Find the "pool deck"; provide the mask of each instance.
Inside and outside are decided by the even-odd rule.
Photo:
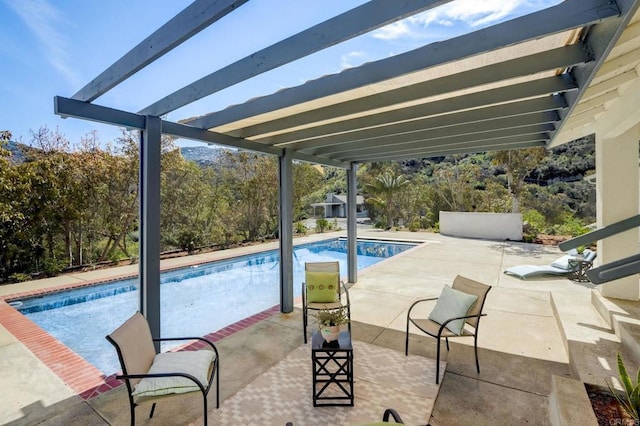
[[[354,340],[402,352],[407,308],[418,298],[435,296],[459,274],[494,286],[487,297],[479,340],[480,375],[475,372],[472,339],[451,340],[451,351],[443,353],[446,371],[427,422],[432,425],[551,424],[556,403],[552,397],[553,375],[599,384],[614,376],[615,355],[619,348],[619,341],[591,303],[593,286],[555,277],[542,277],[525,281],[502,274],[505,268],[520,264],[546,265],[561,255],[557,248],[516,242],[461,239],[438,234],[385,231],[364,228],[357,231],[359,237],[422,241],[421,245],[359,272],[357,283],[350,287]],[[0,424],[129,424],[128,404],[123,389],[112,379],[106,381],[80,358],[16,313],[6,302],[0,300],[0,371],[3,395],[0,399]],[[212,334],[221,354],[221,403],[252,386],[252,382],[302,345],[300,309],[296,309],[292,314],[283,314],[273,310]],[[80,273],[0,287],[0,299],[133,275],[137,273],[136,265]],[[186,397],[157,409],[153,419],[147,419],[143,409],[139,407],[138,424],[190,424],[201,424],[202,417],[197,399]],[[277,248],[276,242],[198,255],[162,260],[162,269],[168,269]],[[435,340],[412,333],[410,355],[435,359]],[[343,231],[296,238],[296,244],[345,235]],[[412,406],[390,397],[397,410],[411,416]],[[568,394],[569,399],[580,396]]]

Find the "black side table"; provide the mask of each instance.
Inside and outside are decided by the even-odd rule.
[[[313,371],[313,406],[338,406],[343,405],[354,406],[353,377],[353,352],[351,338],[348,331],[342,331],[339,336],[338,341],[327,344],[320,333],[314,332],[311,343]]]

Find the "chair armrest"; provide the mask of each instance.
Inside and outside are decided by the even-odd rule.
[[[439,336],[447,325],[449,323],[456,320],[474,318],[478,318],[488,315],[485,313],[480,313],[480,314],[457,317],[451,318],[442,323],[438,333]]]
[[[390,409],[386,409],[383,415],[383,422],[389,422],[389,417],[390,417],[397,423],[403,424],[403,420],[401,418],[399,414],[395,409],[389,408]]]
[[[430,301],[436,300],[440,297],[431,297],[429,298],[425,298],[417,300],[410,306],[407,314],[407,318],[409,318],[409,316],[414,307],[420,303]]]
[[[346,298],[346,305],[350,305],[350,303],[348,289],[345,284],[344,281],[340,280],[340,284],[345,294]]]
[[[202,341],[206,343],[212,348],[216,355],[216,359],[220,358],[218,357],[218,351],[214,343],[207,339],[200,337],[171,337],[169,338],[153,338],[152,340],[156,342],[167,341],[176,341],[193,340],[197,340]]]

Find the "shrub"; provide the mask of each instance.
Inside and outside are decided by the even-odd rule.
[[[64,261],[50,258],[46,258],[42,264],[42,271],[44,275],[50,277],[55,276],[61,272],[66,266],[66,262]]]
[[[178,234],[176,238],[176,246],[183,250],[187,251],[189,253],[193,252],[195,249],[203,244],[203,239],[201,234],[193,230],[181,230]]]
[[[569,235],[573,237],[581,235],[587,233],[588,229],[582,220],[574,217],[573,215],[568,214],[563,217],[564,221],[561,224],[553,226],[553,233],[557,235]]]
[[[329,222],[324,218],[320,218],[316,220],[316,224],[315,228],[317,232],[322,233],[329,228]]]
[[[9,276],[9,281],[11,282],[18,283],[28,281],[32,279],[31,275],[24,273],[14,273]]]
[[[525,242],[527,236],[533,240],[540,233],[544,232],[546,225],[546,219],[541,213],[534,209],[528,209],[523,214],[523,220],[527,225],[527,231],[525,237]]]
[[[301,221],[295,223],[295,233],[299,234],[306,235],[308,229],[305,224]]]

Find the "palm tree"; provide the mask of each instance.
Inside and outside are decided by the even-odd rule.
[[[400,190],[410,182],[402,175],[398,175],[390,171],[386,171],[375,178],[372,183],[365,185],[366,192],[373,195],[366,200],[383,211],[387,221],[387,226],[389,230],[394,224],[394,219],[398,218],[399,207],[397,204]]]

